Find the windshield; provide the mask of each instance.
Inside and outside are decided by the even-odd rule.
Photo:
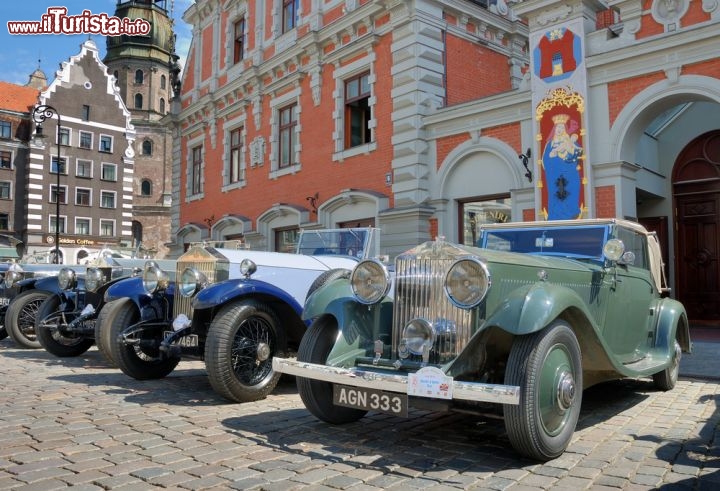
[[[366,257],[368,244],[368,236],[371,229],[334,229],[332,230],[303,230],[299,239],[297,253],[309,255],[343,255],[361,258]]]
[[[603,246],[607,239],[607,229],[603,226],[589,226],[587,227],[575,227],[561,228],[557,227],[539,228],[495,229],[484,229],[477,246],[489,249],[504,251],[570,257],[576,258],[603,259]]]

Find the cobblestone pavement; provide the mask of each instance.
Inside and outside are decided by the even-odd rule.
[[[7,340],[0,342],[2,389],[0,396],[0,489],[50,490],[73,486],[81,489],[305,489],[396,490],[517,489],[718,489],[720,485],[720,449],[717,443],[720,393],[718,381],[684,378],[672,392],[656,392],[649,380],[627,380],[595,386],[584,393],[583,409],[574,440],[563,457],[543,464],[519,458],[509,446],[501,421],[469,415],[414,412],[408,420],[374,414],[348,426],[330,426],[317,421],[305,411],[291,379],[283,380],[275,393],[262,402],[232,405],[213,393],[200,361],[183,361],[167,379],[138,382],[107,366],[95,347],[79,358],[59,359],[42,350],[18,350]]]

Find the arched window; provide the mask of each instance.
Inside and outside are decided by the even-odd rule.
[[[142,224],[137,220],[132,221],[131,229],[133,240],[133,246],[135,247],[142,243],[143,235],[143,228]]]
[[[152,141],[148,139],[147,139],[142,142],[142,154],[145,155],[152,155]]]
[[[148,179],[143,179],[141,182],[141,195],[144,196],[151,196],[152,194],[152,182]]]
[[[165,88],[166,90],[166,77],[165,75],[161,75],[160,82],[160,88],[164,90]]]
[[[165,102],[164,98],[160,98],[160,112],[161,114],[165,114],[166,113]]]
[[[142,109],[143,105],[143,98],[141,94],[136,94],[134,98],[135,100],[135,108],[138,109]]]
[[[135,83],[138,84],[142,84],[144,80],[144,75],[142,70],[138,69],[135,73]]]

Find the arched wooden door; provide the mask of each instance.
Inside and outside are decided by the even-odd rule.
[[[673,190],[676,214],[676,251],[675,258],[676,284],[675,295],[685,306],[691,321],[700,322],[711,322],[720,321],[720,130],[714,130],[698,137],[687,145],[678,157],[673,170]]]

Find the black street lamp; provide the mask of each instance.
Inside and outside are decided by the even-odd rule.
[[[60,235],[60,176],[62,167],[61,160],[61,149],[60,145],[61,133],[62,128],[60,115],[56,109],[49,105],[39,105],[34,108],[32,115],[33,119],[36,124],[35,138],[41,139],[44,138],[42,127],[42,123],[47,119],[56,116],[57,120],[56,145],[57,145],[56,168],[56,210],[55,215],[56,219],[55,226],[55,256],[53,261],[56,265],[60,263],[60,251],[59,247]]]

